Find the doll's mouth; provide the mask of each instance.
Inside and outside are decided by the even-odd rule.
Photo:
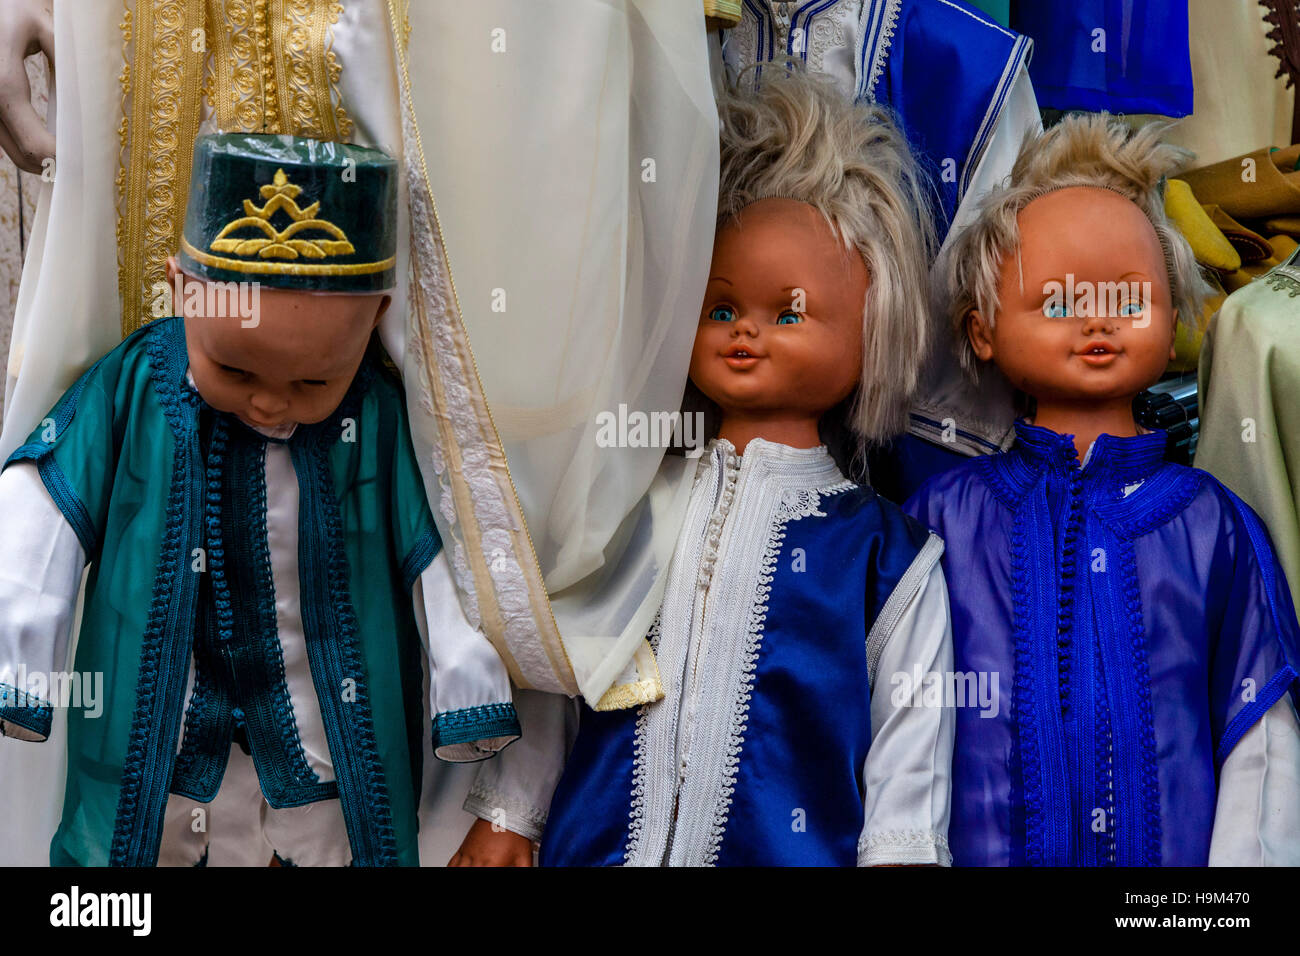
[[[747,369],[756,364],[764,355],[744,346],[732,345],[725,349],[720,353],[726,363],[734,369]]]
[[[254,428],[268,430],[280,428],[286,423],[282,419],[269,422],[264,422],[250,416],[245,415],[241,415],[240,418],[246,424]]]
[[[1105,366],[1111,364],[1120,354],[1121,350],[1109,342],[1099,341],[1089,343],[1080,349],[1076,350],[1074,354],[1087,364],[1095,366]]]

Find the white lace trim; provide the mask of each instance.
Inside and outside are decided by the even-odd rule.
[[[895,830],[863,834],[858,841],[858,866],[873,866],[893,864],[915,865],[936,864],[942,866],[952,866],[951,854],[946,836],[931,830]]]
[[[884,603],[867,637],[866,648],[869,686],[874,689],[880,659],[904,612],[943,554],[944,544],[938,535],[931,533]]]
[[[788,524],[812,516],[825,517],[820,509],[821,497],[839,493],[854,487],[854,482],[843,480],[821,489],[788,488],[783,491],[773,519],[761,563],[741,654],[740,674],[733,700],[729,734],[725,747],[725,755],[719,797],[704,853],[704,865],[715,866],[728,822],[745,736],[757,662],[761,647],[776,562],[783,548]]]
[[[551,666],[532,606],[528,576],[519,562],[526,558],[515,551],[522,532],[514,519],[517,505],[508,500],[491,467],[497,438],[483,429],[476,410],[475,394],[479,389],[476,371],[463,360],[461,346],[469,350],[454,299],[445,250],[424,173],[422,153],[408,87],[401,97],[406,179],[410,197],[411,276],[408,350],[421,374],[417,378],[420,408],[429,416],[437,435],[430,458],[438,481],[439,499],[437,509],[447,523],[451,538],[447,545],[456,582],[464,597],[466,616],[475,627],[482,627],[481,611],[462,529],[462,520],[475,521],[504,629],[504,642],[524,678],[540,690],[569,692]],[[439,444],[453,441],[460,451],[459,474],[468,487],[473,515],[457,516],[451,490],[451,476],[444,448]],[[434,405],[433,375],[441,385],[452,435],[443,434]],[[434,367],[426,367],[425,355],[432,355]]]
[[[646,738],[651,704],[641,705],[638,711],[634,740],[633,782],[629,816],[629,834],[624,856],[625,863],[632,864],[637,858],[641,850],[644,832],[646,783],[647,767]]]
[[[475,783],[463,803],[464,810],[486,821],[504,826],[509,830],[536,842],[541,840],[547,818],[547,814],[524,801],[504,794],[492,788]]]
[[[874,100],[874,91],[888,59],[900,12],[901,0],[865,0],[861,22],[861,34],[858,41],[862,46],[864,61],[869,50],[872,54],[870,64],[861,63],[859,67],[865,78],[860,78],[860,88],[859,97]],[[879,19],[872,14],[879,10]]]

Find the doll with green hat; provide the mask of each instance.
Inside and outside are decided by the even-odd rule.
[[[200,821],[220,790],[260,800],[265,859],[294,864],[408,865],[418,863],[417,817],[425,751],[452,763],[490,758],[521,734],[506,667],[488,639],[465,618],[409,439],[403,390],[374,334],[396,281],[396,163],[380,150],[280,135],[220,134],[199,139],[179,254],[168,262],[176,315],[150,322],[97,362],[67,392],[0,473],[0,478],[0,717],[3,735],[37,742],[49,738],[55,708],[67,707],[68,768],[62,820],[51,846],[51,863],[78,865],[203,863],[212,835]],[[74,662],[67,663],[74,611],[84,566],[89,567]]]

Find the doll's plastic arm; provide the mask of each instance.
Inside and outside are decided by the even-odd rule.
[[[1212,866],[1300,866],[1300,728],[1290,696],[1285,694],[1239,739],[1222,766],[1208,862]]]
[[[560,695],[533,690],[515,689],[514,693],[523,732],[521,739],[495,759],[481,764],[463,808],[484,820],[536,841],[540,841],[554,790],[558,783],[577,724],[577,702]]]
[[[506,667],[488,639],[465,618],[445,552],[439,552],[416,581],[414,592],[416,622],[428,653],[433,744],[436,757],[451,762],[470,762],[490,757],[520,737],[519,719],[511,696],[511,687]]]
[[[48,494],[34,464],[19,461],[0,473],[0,735],[41,742],[48,737],[54,706],[61,704],[54,689],[71,687],[64,672],[70,631],[86,558],[77,535]]]
[[[955,712],[941,701],[937,707],[898,693],[897,674],[913,680],[918,668],[922,675],[951,675],[953,666],[950,612],[944,575],[936,558],[922,585],[911,597],[882,650],[873,681],[871,704],[873,740],[864,765],[866,800],[864,824],[858,847],[858,865],[952,865],[947,839],[951,793],[951,764],[955,727]]]

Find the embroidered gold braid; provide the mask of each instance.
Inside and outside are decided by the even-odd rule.
[[[195,42],[194,30],[203,30],[203,0],[135,0],[134,15],[128,6],[123,21],[124,49],[131,48],[130,67],[122,72],[125,123],[120,128],[120,146],[126,165],[119,177],[118,282],[122,307],[121,326],[124,337],[147,321],[154,283],[165,282],[165,259],[176,247],[184,215],[194,140],[199,122],[203,58],[202,45]]]
[[[125,0],[123,21],[122,120],[119,129],[118,215],[119,289],[124,337],[148,320],[154,284],[165,281],[165,258],[177,249],[187,200],[192,152],[205,96],[214,113],[217,128],[227,131],[288,133],[324,139],[348,140],[355,126],[342,105],[337,85],[342,71],[333,48],[333,28],[342,12],[343,4],[324,0],[134,0]]]
[[[322,0],[207,0],[208,21],[221,27],[210,31],[213,47],[204,94],[216,117],[216,126],[224,131],[284,133],[329,140],[349,140],[355,127],[342,104],[338,88],[341,71],[333,46],[333,28],[344,8],[341,3]]]
[[[703,0],[706,20],[709,29],[715,29],[733,27],[740,21],[742,14],[740,0]]]

